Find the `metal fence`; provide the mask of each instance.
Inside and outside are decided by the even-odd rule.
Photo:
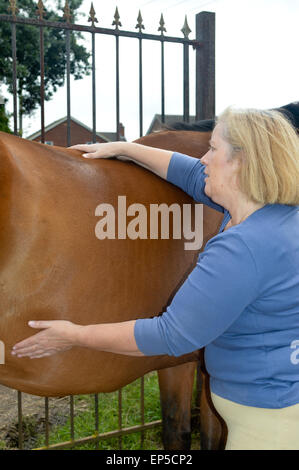
[[[56,400],[60,401],[62,398],[43,398],[44,402],[44,417],[39,413],[36,422],[43,422],[44,431],[36,432],[34,429],[34,435],[38,434],[40,442],[43,433],[44,437],[44,444],[40,447],[33,446],[33,450],[47,450],[70,449],[88,444],[92,444],[93,448],[98,449],[100,441],[106,441],[113,438],[118,438],[117,448],[121,450],[123,446],[122,438],[130,434],[140,433],[140,449],[144,449],[145,433],[146,431],[163,427],[161,419],[145,423],[144,416],[144,377],[142,377],[136,382],[140,382],[140,418],[141,424],[125,427],[123,427],[123,389],[116,391],[118,404],[117,416],[118,424],[117,429],[110,430],[105,432],[100,432],[99,400],[103,394],[95,394],[90,396],[93,400],[94,414],[93,433],[85,437],[75,438],[75,420],[76,416],[75,407],[75,396],[63,397],[69,401],[69,438],[68,440],[50,444],[50,433],[53,422],[50,417],[51,405],[54,412],[56,408]],[[23,415],[23,398],[24,394],[20,391],[16,391],[17,400],[16,402],[18,414],[17,431],[17,438],[14,430],[13,435],[13,442],[18,444],[17,445],[20,450],[28,447],[28,441],[32,441],[35,437],[28,435],[28,428],[35,426],[34,421],[30,422],[31,415]],[[195,418],[195,422],[198,423],[199,411],[197,397],[192,408],[192,419]],[[37,416],[36,412],[33,417]],[[30,425],[28,425],[28,417]],[[7,434],[10,436],[11,432]]]
[[[70,65],[71,49],[71,31],[89,32],[91,36],[91,54],[92,86],[90,91],[92,98],[92,121],[93,141],[96,142],[96,72],[95,59],[96,55],[95,38],[97,34],[115,36],[116,90],[116,134],[119,141],[120,117],[120,67],[119,46],[120,38],[128,37],[139,42],[139,135],[143,136],[143,53],[142,49],[143,41],[150,40],[160,42],[161,52],[161,120],[165,123],[165,95],[166,91],[165,76],[165,54],[164,47],[165,43],[175,43],[183,49],[183,107],[182,114],[184,121],[188,122],[190,115],[189,107],[190,97],[189,57],[190,49],[195,51],[196,57],[196,87],[195,91],[196,101],[196,119],[212,118],[215,114],[215,13],[203,12],[196,15],[196,32],[195,39],[189,39],[190,31],[186,18],[181,31],[184,37],[175,37],[167,36],[163,14],[161,14],[158,30],[159,34],[148,34],[144,32],[143,20],[140,11],[137,20],[136,31],[126,31],[121,29],[120,15],[116,7],[113,23],[114,29],[103,28],[97,26],[98,22],[93,4],[91,4],[89,15],[90,26],[81,25],[72,23],[72,15],[67,0],[65,2],[63,18],[56,22],[44,20],[44,6],[42,0],[37,2],[37,18],[29,18],[18,15],[18,6],[16,0],[9,0],[9,14],[0,14],[0,22],[8,22],[11,26],[11,53],[13,69],[13,123],[14,133],[18,135],[17,104],[17,49],[16,32],[18,25],[29,25],[39,28],[40,71],[40,103],[41,125],[41,141],[45,143],[45,91],[44,28],[54,28],[64,31],[66,44],[67,142],[71,145],[71,106],[70,83],[71,69]],[[122,395],[120,389],[118,397],[119,404],[118,415],[119,429],[105,434],[99,433],[98,395],[95,395],[95,431],[94,435],[81,439],[74,439],[74,399],[70,396],[71,441],[49,446],[49,401],[45,398],[45,448],[65,448],[93,441],[97,443],[101,439],[111,437],[119,437],[125,434],[145,430],[160,425],[160,421],[144,423],[144,382],[142,377],[141,382],[141,424],[127,429],[122,429]],[[22,394],[18,391],[19,439],[19,448],[23,449],[22,414]],[[121,449],[121,438],[118,445]],[[142,448],[143,437],[142,433],[141,444]]]
[[[118,428],[114,430],[100,433],[99,400],[99,394],[94,394],[94,430],[93,434],[86,437],[79,438],[75,438],[75,415],[74,396],[69,396],[69,410],[70,426],[69,431],[70,439],[66,441],[54,444],[50,444],[50,423],[49,412],[50,408],[49,403],[49,398],[44,397],[44,446],[35,449],[33,450],[70,449],[92,443],[97,450],[99,446],[99,442],[105,440],[113,438],[118,438],[118,449],[122,450],[122,437],[134,433],[140,433],[140,448],[144,448],[144,431],[162,426],[162,421],[158,420],[147,423],[144,422],[144,376],[140,380],[141,391],[140,396],[140,410],[141,424],[127,427],[123,427],[122,422],[122,413],[123,409],[122,402],[122,389],[118,390]],[[26,436],[24,436],[24,420],[22,406],[22,392],[17,391],[18,421],[18,449],[24,450],[24,441]],[[194,414],[198,411],[194,408],[193,412]],[[55,407],[55,398],[54,401],[54,409]]]

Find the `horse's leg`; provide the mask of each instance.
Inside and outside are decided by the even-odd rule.
[[[200,349],[200,368],[201,372],[200,376],[201,384],[200,407],[200,430],[201,450],[224,450],[227,438],[227,427],[225,422],[215,409],[211,397],[209,381],[209,375],[205,367],[204,358],[204,351]]]
[[[163,425],[163,441],[164,449],[171,450],[186,450],[190,449],[191,443],[191,408],[192,394],[194,378],[194,374],[197,363],[195,361],[170,368],[158,371]]]

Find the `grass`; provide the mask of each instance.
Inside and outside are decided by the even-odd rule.
[[[7,449],[6,444],[4,441],[0,440],[0,450],[6,450]]]
[[[122,450],[138,450],[142,448],[149,450],[158,450],[163,449],[161,433],[161,427],[156,428],[144,431],[144,438],[143,447],[141,447],[141,431],[118,438],[111,438],[99,441],[97,449],[101,450],[114,450],[119,449],[120,441]],[[82,395],[74,397],[74,438],[77,439],[94,435],[95,431],[95,403],[94,396],[90,395]],[[141,394],[140,379],[122,389],[122,428],[141,424],[140,407],[140,398]],[[106,394],[99,394],[98,410],[99,420],[99,429],[101,434],[118,429],[118,392]],[[161,419],[160,400],[157,372],[153,372],[144,376],[144,415],[145,423]],[[52,427],[50,431],[49,442],[50,445],[71,440],[70,426],[70,417],[64,425]],[[44,447],[45,443],[45,439],[44,434],[38,434],[34,448]],[[92,450],[96,448],[94,443],[85,443],[87,444],[75,446],[75,449]],[[198,440],[198,434],[192,437],[194,438]],[[76,412],[76,405],[81,411]]]
[[[74,397],[74,408],[75,412],[74,425],[74,438],[77,439],[94,435],[95,431],[95,401],[93,395],[82,395]],[[140,408],[141,387],[140,388],[140,379],[122,389],[122,428],[133,426],[141,423]],[[99,422],[100,434],[118,429],[118,392],[114,392],[107,394],[100,394],[98,406]],[[155,421],[161,419],[160,401],[157,374],[152,373],[145,376],[144,383],[144,416],[145,422]],[[70,427],[70,417],[64,425],[52,428],[50,433],[49,444],[54,444],[71,440]],[[161,428],[149,430],[144,433],[144,443],[143,448],[156,450],[161,449]],[[133,450],[141,449],[141,432],[132,434],[121,437],[122,449]],[[98,449],[105,450],[113,450],[118,449],[120,443],[119,438],[111,438],[103,440],[99,440]],[[35,448],[42,447],[45,445],[44,435],[38,435]],[[95,443],[90,443],[83,445],[79,445],[74,448],[78,449],[95,449]],[[76,404],[81,408],[83,403],[85,410],[76,413]]]

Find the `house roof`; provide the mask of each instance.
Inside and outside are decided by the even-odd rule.
[[[160,114],[155,114],[150,125],[148,130],[146,134],[148,135],[148,134],[152,133],[155,125],[161,126],[174,124],[176,122],[183,122],[184,119],[183,115],[165,115],[165,121],[166,122],[162,123],[162,115]],[[190,116],[189,118],[189,122],[192,123],[196,121],[195,116]]]
[[[115,140],[116,140],[117,133],[115,132],[96,132],[96,135],[100,138],[108,142]],[[45,128],[45,132],[47,132],[51,130],[61,124],[67,121],[67,116],[53,122],[47,126]],[[91,128],[84,124],[80,121],[72,117],[69,119],[84,128],[91,133],[93,133],[93,130]],[[27,137],[28,140],[33,140],[40,136],[41,134],[41,130],[40,130],[36,132]],[[125,140],[124,136],[119,135],[120,140]]]

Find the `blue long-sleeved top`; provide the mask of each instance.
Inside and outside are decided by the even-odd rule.
[[[199,160],[185,155],[174,153],[170,161],[167,176],[168,181],[180,187],[197,201],[208,205],[224,213],[223,221],[218,234],[208,241],[203,252],[199,256],[196,266],[176,294],[163,315],[150,319],[140,319],[136,321],[134,333],[138,348],[146,355],[156,355],[165,354],[179,356],[204,347],[206,367],[210,375],[210,384],[212,392],[222,397],[244,405],[267,408],[280,408],[299,403],[299,214],[297,206],[269,204],[256,211],[240,224],[223,231],[230,218],[229,212],[214,202],[204,194],[204,167]]]

